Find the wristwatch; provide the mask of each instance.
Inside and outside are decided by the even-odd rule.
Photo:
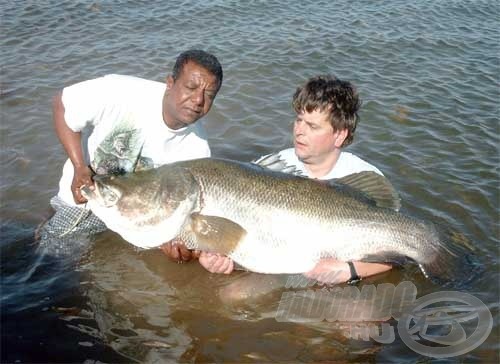
[[[352,261],[348,261],[347,263],[349,266],[351,276],[349,280],[346,283],[349,285],[354,285],[361,281],[362,279],[357,273],[353,263]]]

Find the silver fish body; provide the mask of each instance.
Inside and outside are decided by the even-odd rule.
[[[152,170],[114,177],[98,176],[95,192],[84,191],[93,212],[122,237],[135,245],[147,248],[157,246],[179,235],[190,248],[213,251],[230,256],[237,263],[251,271],[265,273],[301,273],[311,270],[320,258],[331,257],[344,261],[355,260],[382,262],[394,262],[409,258],[417,262],[426,275],[437,276],[449,273],[449,258],[462,253],[466,248],[462,240],[442,241],[440,232],[431,224],[397,212],[398,202],[391,204],[397,198],[386,182],[385,191],[377,196],[378,183],[388,180],[372,172],[364,172],[333,185],[289,174],[272,171],[251,164],[219,159],[200,159],[175,163]],[[362,187],[364,194],[349,185]]]

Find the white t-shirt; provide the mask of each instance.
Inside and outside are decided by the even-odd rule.
[[[177,130],[170,129],[163,121],[162,104],[166,84],[130,76],[116,75],[108,75],[99,78],[78,83],[63,89],[62,99],[65,109],[65,119],[69,128],[76,132],[82,132],[82,142],[86,163],[90,164],[94,159],[96,148],[101,145],[104,139],[123,129],[133,129],[140,141],[140,155],[151,162],[154,167],[176,161],[207,157],[211,154],[204,129],[199,122]],[[63,172],[59,185],[58,197],[70,205],[76,205],[71,192],[71,185],[74,172],[72,162],[68,159],[63,168]]]
[[[366,171],[373,171],[383,176],[382,172],[374,166],[355,155],[351,153],[342,151],[336,163],[330,172],[318,179],[325,180],[343,177],[350,174]],[[310,176],[303,163],[296,156],[294,148],[289,148],[279,152],[280,157],[287,163],[287,165],[294,166],[310,178]]]

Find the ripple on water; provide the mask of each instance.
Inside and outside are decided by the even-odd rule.
[[[379,167],[397,188],[408,212],[433,216],[462,231],[478,246],[490,275],[480,278],[472,289],[488,306],[497,301],[498,292],[490,288],[498,275],[499,127],[498,1],[409,2],[402,1],[355,3],[347,1],[303,1],[245,2],[199,1],[194,8],[183,2],[129,2],[125,5],[112,2],[65,2],[4,2],[0,24],[2,61],[0,143],[2,221],[26,222],[33,229],[47,208],[49,198],[55,193],[64,156],[52,128],[51,97],[64,85],[109,73],[129,74],[164,81],[179,51],[197,46],[214,52],[223,63],[225,80],[214,107],[205,120],[214,156],[246,160],[290,146],[291,99],[296,86],[312,75],[330,73],[354,81],[364,102],[355,142],[349,149]],[[2,361],[50,359],[37,349],[40,343],[59,343],[54,353],[63,361],[84,362],[70,353],[79,342],[79,354],[109,362],[152,361],[159,358],[172,361],[267,361],[285,358],[290,360],[413,361],[420,359],[399,342],[381,347],[341,339],[338,328],[312,328],[297,324],[277,325],[268,309],[280,299],[265,301],[249,310],[227,308],[212,291],[231,279],[206,275],[197,265],[168,265],[152,252],[146,257],[132,250],[111,234],[98,239],[83,273],[91,277],[79,287],[78,278],[55,274],[53,281],[39,277],[38,285],[19,285],[20,279],[36,263],[28,262],[22,245],[1,255],[18,270],[9,271],[10,292],[2,291],[2,305],[16,310],[16,316],[7,317],[16,341],[4,347],[22,347],[18,358],[2,351]],[[421,293],[439,290],[409,266],[383,277],[383,281],[413,280]],[[498,358],[498,334],[493,333],[486,343],[461,361]],[[51,310],[42,290],[49,284],[52,302],[89,312],[61,324],[61,312]],[[110,347],[126,356],[123,360],[112,355]],[[38,335],[40,325],[51,328]],[[18,336],[29,337],[31,341],[19,342]]]

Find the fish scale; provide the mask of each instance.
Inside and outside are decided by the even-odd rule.
[[[426,276],[449,279],[457,276],[456,258],[470,251],[470,245],[462,244],[465,240],[444,240],[433,224],[411,217],[396,210],[400,202],[387,206],[387,196],[398,196],[384,177],[372,172],[362,172],[356,176],[329,182],[315,180],[271,170],[252,164],[213,158],[206,158],[175,163],[147,171],[112,177],[98,176],[95,193],[88,191],[87,196],[91,210],[110,227],[131,243],[146,248],[157,246],[178,236],[185,240],[188,247],[227,255],[244,268],[259,273],[302,273],[312,269],[321,257],[333,257],[343,261],[358,260],[377,262],[400,262],[410,259],[417,262]],[[149,220],[138,224],[145,214]]]

